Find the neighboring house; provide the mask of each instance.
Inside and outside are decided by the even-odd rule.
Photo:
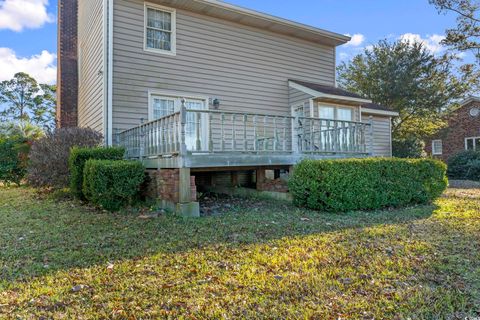
[[[275,184],[266,184],[264,169],[287,170],[303,158],[321,159],[345,157],[391,156],[391,118],[398,114],[359,96],[335,87],[336,47],[349,41],[350,37],[213,0],[153,0],[148,2],[137,0],[98,0],[82,1],[60,0],[59,21],[60,47],[68,45],[71,50],[59,50],[59,77],[69,77],[68,69],[63,73],[62,62],[78,58],[78,92],[64,81],[59,93],[66,91],[78,97],[78,107],[74,103],[58,105],[59,118],[76,113],[78,126],[89,127],[104,133],[107,145],[118,144],[126,146],[128,158],[142,159],[148,168],[162,170],[154,176],[166,185],[165,180],[175,180],[173,196],[164,187],[160,194],[174,202],[185,203],[195,199],[192,175],[199,183],[214,185],[246,185],[253,182],[261,189],[276,188]],[[78,29],[74,30],[66,22],[78,7]]]
[[[467,150],[473,150],[480,151],[480,98],[476,97],[469,97],[461,103],[461,106],[450,115],[448,119],[448,126],[426,141],[426,150],[427,154],[436,158],[446,161],[452,156],[460,152]]]

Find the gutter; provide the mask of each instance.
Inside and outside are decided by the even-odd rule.
[[[108,69],[108,81],[107,88],[108,86],[107,94],[108,92],[107,113],[107,118],[108,128],[107,135],[108,145],[113,145],[113,0],[108,0],[108,61],[107,65]]]
[[[398,112],[384,110],[380,110],[367,108],[362,108],[362,113],[372,114],[379,115],[394,117],[400,116]]]

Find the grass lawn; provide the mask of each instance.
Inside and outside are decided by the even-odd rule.
[[[278,319],[406,319],[461,319],[480,316],[480,190],[450,190],[432,206],[364,213],[360,212],[340,215],[301,210],[279,202],[246,202],[243,207],[235,206],[229,214],[198,219],[183,219],[167,215],[153,220],[139,220],[138,214],[126,213],[114,215],[85,208],[74,202],[40,198],[29,188],[0,188],[0,318],[39,319],[89,319],[93,318],[138,319],[160,318],[215,319],[259,318]]]

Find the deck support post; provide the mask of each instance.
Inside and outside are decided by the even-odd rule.
[[[266,170],[262,168],[257,168],[256,171],[256,189],[259,190],[261,189],[261,187],[264,183],[266,179]]]
[[[180,168],[179,171],[179,203],[187,203],[191,201],[191,194],[190,173],[190,168]]]
[[[190,168],[179,168],[179,185],[178,183],[179,190],[179,202],[176,207],[176,212],[184,217],[200,217],[200,210],[199,203],[192,201],[191,174]]]
[[[238,171],[232,171],[231,174],[231,183],[232,187],[238,187],[239,185],[239,178]]]

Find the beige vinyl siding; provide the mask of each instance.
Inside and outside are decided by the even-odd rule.
[[[103,74],[104,68],[104,36],[103,21],[104,17],[102,0],[90,0],[88,1],[79,1],[78,22],[79,66],[78,118],[79,126],[84,127],[89,127],[103,133],[104,129],[104,78]]]
[[[372,116],[373,124],[373,133],[374,139],[373,146],[374,156],[383,157],[392,157],[391,134],[391,121],[390,117],[384,116]],[[368,122],[370,115],[363,112],[362,116],[364,122]]]
[[[310,101],[313,97],[312,95],[305,93],[294,88],[289,88],[289,105],[292,107],[297,107],[301,105],[305,106],[304,107],[305,116],[310,116]]]
[[[177,35],[176,56],[172,56],[144,51],[144,2],[137,0],[119,0],[114,2],[114,33],[113,102],[113,127],[117,129],[125,129],[139,124],[141,118],[147,119],[148,90],[158,89],[176,91],[219,99],[221,103],[220,110],[256,112],[280,115],[290,115],[290,103],[288,79],[298,79],[331,85],[335,84],[335,48],[309,42],[182,10],[177,10]]]

